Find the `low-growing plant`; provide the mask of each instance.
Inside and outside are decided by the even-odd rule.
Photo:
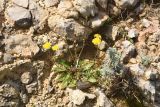
[[[65,60],[56,61],[58,62],[54,67],[53,65],[52,71],[56,73],[57,75],[56,81],[58,82],[58,87],[63,88],[61,89],[68,87],[75,87],[78,80],[79,81],[84,81],[88,82],[95,83],[97,82],[98,78],[100,75],[99,70],[96,66],[94,62],[95,61],[85,60],[80,60],[80,61],[77,67],[73,66],[72,63],[68,62]]]
[[[121,60],[121,54],[115,49],[117,48],[108,48],[107,52],[108,54],[108,56],[105,60],[105,62],[103,66],[102,67],[101,71],[103,75],[105,75],[109,73],[113,73],[115,71],[120,71],[121,69],[120,58]]]
[[[146,55],[142,55],[141,58],[141,62],[144,66],[148,66],[151,62],[152,61],[150,57]]]
[[[77,82],[78,81],[82,81],[87,82],[96,83],[100,75],[100,71],[98,65],[97,67],[96,60],[95,62],[96,56],[93,60],[81,59],[81,55],[85,45],[85,40],[83,40],[83,45],[80,51],[78,52],[77,53],[77,48],[78,42],[76,41],[74,41],[72,45],[73,47],[72,51],[71,48],[70,50],[68,43],[67,45],[69,53],[69,57],[71,58],[71,61],[67,60],[64,58],[63,60],[56,57],[57,58],[53,58],[54,60],[54,65],[52,69],[53,73],[54,71],[56,75],[56,82],[57,82],[59,87],[62,88],[71,87],[75,87]],[[94,44],[98,52],[98,45],[102,42],[102,38],[100,34],[95,34],[91,42]],[[54,51],[58,51],[59,49],[58,45],[56,43],[53,47],[51,44],[51,43],[46,42],[43,46],[44,49],[52,49]],[[67,42],[69,41],[65,40],[67,44]]]

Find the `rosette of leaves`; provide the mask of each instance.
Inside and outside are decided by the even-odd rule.
[[[64,60],[59,60],[57,64],[53,66],[52,71],[56,73],[56,80],[58,84],[58,88],[59,86],[62,90],[63,89],[67,87],[76,87],[77,81],[84,81],[94,83],[96,83],[98,78],[100,75],[98,67],[95,67],[95,65],[94,61],[86,60],[79,61],[78,66],[76,67],[71,63]]]

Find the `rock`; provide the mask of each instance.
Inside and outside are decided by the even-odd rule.
[[[120,8],[125,9],[123,8],[133,7],[140,1],[138,0],[114,0],[117,6]]]
[[[93,85],[89,82],[85,82],[79,81],[77,83],[77,88],[81,90],[84,90],[89,88]]]
[[[119,27],[118,26],[106,25],[106,29],[103,30],[103,31],[105,34],[107,40],[108,38],[113,40],[114,41],[115,41],[118,35],[119,29]]]
[[[36,92],[37,92],[38,84],[37,82],[34,82],[28,85],[26,85],[26,89],[29,94]]]
[[[13,54],[15,54],[22,57],[32,57],[38,53],[39,52],[39,48],[35,42],[33,42],[31,36],[27,35],[17,34],[18,35],[13,35],[5,38],[5,41],[4,39],[6,53]]]
[[[132,38],[136,38],[138,35],[138,33],[136,29],[130,29],[128,32],[128,33],[127,37]]]
[[[4,107],[8,106],[13,107],[18,107],[18,106],[20,103],[19,95],[19,91],[13,86],[7,83],[3,84],[0,86],[0,106],[4,106],[2,107],[6,106]]]
[[[48,27],[46,27],[47,25],[47,21],[49,13],[47,10],[39,6],[38,3],[34,2],[36,1],[30,0],[29,3],[29,9],[32,15],[32,22],[34,26],[34,30],[38,33],[43,33],[48,30]]]
[[[158,79],[159,75],[157,70],[155,69],[147,69],[149,70],[145,71],[145,77],[146,79],[154,81]]]
[[[79,15],[79,14],[75,8],[74,7],[71,1],[67,0],[65,1],[61,1],[58,6],[57,10],[59,15],[63,16],[65,18],[73,18],[77,19]]]
[[[146,27],[146,28],[150,26],[151,24],[151,22],[150,21],[146,19],[142,19],[142,26]]]
[[[32,25],[32,21],[30,19],[24,18],[25,19],[21,19],[15,22],[15,26],[19,28],[28,28]]]
[[[3,61],[4,63],[8,63],[12,61],[13,61],[13,56],[10,54],[5,53],[3,56]]]
[[[49,7],[57,5],[59,2],[59,0],[44,0],[44,3],[46,7]]]
[[[25,84],[30,84],[31,83],[33,79],[31,73],[29,72],[24,72],[21,76],[21,82]]]
[[[75,40],[82,41],[82,40],[87,38],[87,37],[91,32],[92,30],[89,28],[83,26],[75,21],[76,20],[70,19],[65,19],[58,15],[54,15],[56,16],[51,16],[48,20],[48,24],[50,28],[54,30],[54,32],[61,36],[65,36],[68,40],[74,41]]]
[[[104,50],[106,48],[107,44],[106,42],[102,40],[102,41],[98,46],[99,51],[100,50]]]
[[[94,99],[96,96],[93,94],[91,94],[85,93],[78,89],[75,90],[69,89],[66,90],[69,92],[69,96],[70,102],[71,102],[75,105],[79,105],[83,104],[84,100],[85,102],[86,97],[89,99]],[[78,96],[77,97],[77,95],[78,95]]]
[[[93,107],[114,107],[113,103],[109,100],[103,92],[98,89],[96,89],[96,92],[98,96],[96,105]]]
[[[144,68],[138,64],[133,64],[129,65],[131,73],[138,76],[143,76],[144,74]]]
[[[99,5],[104,9],[106,10],[107,9],[108,1],[109,0],[96,0]]]
[[[122,49],[123,50],[121,60],[125,63],[127,63],[128,62],[130,58],[134,57],[136,53],[136,49],[134,45],[129,41],[125,40],[127,41],[123,41],[122,44],[123,44]]]
[[[98,9],[95,4],[95,0],[88,0],[90,1],[86,0],[74,0],[73,3],[74,6],[81,15],[85,18],[89,17],[90,16],[94,16],[98,13]]]
[[[11,6],[13,7],[9,7],[7,10],[7,13],[11,19],[11,20],[16,21],[23,19],[26,19],[31,20],[31,16],[30,11],[24,8],[17,6]]]
[[[105,14],[107,13],[99,12],[97,16],[92,19],[91,20],[91,26],[93,29],[97,28],[101,26],[106,22],[109,17],[108,15]]]
[[[29,4],[29,0],[13,0],[13,4],[14,2],[15,4],[25,8],[27,8]]]
[[[117,6],[110,4],[109,4],[108,8],[109,6],[109,11],[111,15],[116,16],[118,16],[121,12],[121,8],[120,10]]]
[[[153,103],[155,100],[155,95],[156,91],[155,87],[155,83],[150,81],[146,81],[142,79],[139,79],[138,81],[138,85],[142,90],[143,93],[145,97],[143,98],[145,98],[144,101],[146,100],[149,104]]]

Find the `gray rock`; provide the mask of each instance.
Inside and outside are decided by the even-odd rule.
[[[157,70],[152,68],[153,69],[147,69],[149,70],[145,71],[145,77],[146,79],[154,81],[158,79],[159,75]]]
[[[5,38],[5,41],[4,39],[6,53],[15,54],[19,55],[17,56],[26,57],[32,57],[38,53],[39,52],[39,48],[35,42],[33,42],[31,36],[27,35],[24,35],[18,34],[16,35],[10,36]]]
[[[70,102],[74,104],[75,105],[79,105],[83,104],[84,100],[85,102],[86,97],[90,99],[94,99],[96,96],[93,94],[85,93],[78,89],[74,90],[71,89],[67,89],[68,93],[69,91],[69,96]]]
[[[92,30],[91,29],[84,26],[83,26],[75,21],[76,20],[70,19],[65,19],[62,17],[58,15],[54,15],[56,16],[51,16],[48,20],[48,24],[50,28],[54,30],[54,32],[61,36],[66,36],[67,39],[71,40],[75,40],[82,41],[82,40],[87,38],[87,34],[88,35],[90,34]]]
[[[29,0],[13,0],[13,4],[14,2],[15,4],[25,8],[27,8],[29,4]]]
[[[31,19],[31,16],[30,11],[24,8],[17,6],[11,6],[13,7],[9,7],[7,10],[7,13],[11,19],[11,20],[16,21],[20,20],[21,19]]]
[[[49,7],[57,5],[59,2],[59,0],[45,0],[44,3],[46,7]]]
[[[101,26],[106,22],[109,17],[110,16],[106,15],[107,14],[103,12],[99,12],[97,16],[96,16],[90,20],[91,24],[91,26],[93,29],[97,28]]]
[[[74,7],[78,10],[76,11],[79,11],[81,15],[85,18],[89,17],[90,16],[94,16],[98,13],[98,9],[95,4],[95,0],[74,0],[73,3]]]
[[[10,54],[5,53],[3,56],[3,61],[4,63],[8,63],[12,61],[13,61],[13,56]]]
[[[125,40],[127,41],[123,41],[122,44],[123,44],[122,49],[123,50],[121,60],[125,63],[127,63],[128,62],[130,58],[134,57],[136,53],[136,47],[133,45],[135,44],[133,44],[129,41]]]
[[[108,5],[108,0],[96,0],[99,5],[104,9],[106,10]]]
[[[97,89],[96,88],[96,92],[95,92],[98,96],[96,105],[93,107],[114,107],[113,103],[111,102],[101,90]]]
[[[36,82],[34,82],[28,85],[26,85],[26,89],[29,94],[36,92],[37,92],[38,87],[38,83]]]
[[[144,74],[145,69],[141,66],[138,64],[132,64],[130,65],[129,66],[129,67],[131,71],[132,74],[139,76],[143,76]]]
[[[24,72],[21,76],[21,82],[25,84],[30,84],[31,83],[33,79],[31,73],[29,72]]]
[[[127,37],[132,38],[134,38],[138,36],[138,34],[137,29],[130,29],[128,32],[128,33]]]
[[[117,6],[123,9],[129,7],[133,7],[140,1],[138,0],[114,0]]]
[[[144,104],[148,106],[151,106],[152,104],[152,107],[155,100],[156,89],[155,85],[156,86],[155,82],[149,81],[144,80],[139,78],[137,83],[139,84],[136,84],[140,87],[144,95],[144,99],[143,99],[145,103]]]

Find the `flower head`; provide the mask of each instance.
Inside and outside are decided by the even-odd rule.
[[[96,34],[95,33],[94,38],[98,38],[101,39],[102,38],[100,34]]]
[[[49,42],[45,42],[47,43],[43,44],[42,48],[43,46],[43,48],[48,50],[49,49],[51,48],[51,43]]]
[[[52,46],[52,50],[55,51],[59,50],[59,47],[57,43],[56,45]]]
[[[92,43],[95,45],[99,45],[101,43],[101,39],[99,38],[94,38],[93,40],[92,38]]]

